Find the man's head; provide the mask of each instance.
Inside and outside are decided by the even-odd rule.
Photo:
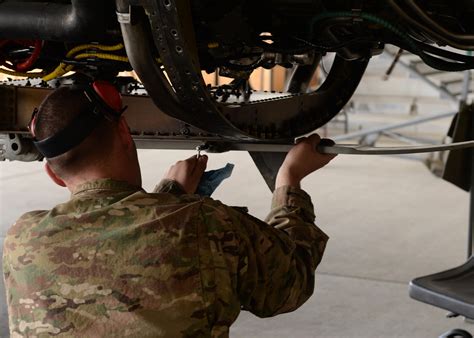
[[[111,178],[126,181],[135,185],[141,185],[141,178],[136,149],[132,139],[125,119],[122,117],[118,119],[109,119],[103,118],[98,120],[97,125],[90,135],[83,140],[79,145],[59,156],[47,159],[46,170],[53,180],[58,184],[68,186],[71,190],[78,184],[90,180],[102,178]],[[67,128],[80,114],[91,114],[91,104],[84,92],[84,88],[70,87],[61,87],[46,98],[39,108],[34,124],[34,136],[39,141],[44,140]]]

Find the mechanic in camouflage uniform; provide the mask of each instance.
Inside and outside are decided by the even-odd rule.
[[[328,237],[313,223],[315,218],[310,198],[299,186],[302,178],[327,164],[334,156],[320,154],[314,149],[320,140],[317,134],[305,139],[291,150],[279,172],[270,214],[264,222],[218,201],[193,194],[206,167],[207,156],[195,157],[175,164],[152,194],[141,189],[141,176],[136,150],[125,119],[117,121],[104,120],[81,144],[65,154],[47,161],[46,170],[55,183],[68,187],[72,194],[70,200],[47,211],[33,211],[22,216],[10,229],[5,240],[3,262],[11,337],[228,337],[230,327],[243,309],[263,318],[295,310],[311,296],[314,286],[314,272],[322,257]],[[88,106],[81,91],[61,87],[41,104],[33,133],[39,141],[60,131]]]

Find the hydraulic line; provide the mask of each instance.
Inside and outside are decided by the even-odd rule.
[[[438,48],[428,44],[419,42],[418,44],[419,48],[423,50],[428,53],[443,57],[444,58],[457,61],[459,62],[468,63],[472,64],[472,65],[474,69],[474,57],[449,51],[444,49]]]
[[[466,41],[472,43],[474,42],[474,35],[458,34],[451,32],[437,23],[432,19],[418,6],[414,0],[404,0],[415,12],[418,15],[428,24],[432,26],[437,32],[444,35],[448,39],[452,39],[460,41]]]
[[[395,0],[387,0],[387,3],[406,21],[415,27],[426,33],[439,42],[446,44],[459,49],[468,50],[474,50],[474,45],[468,45],[459,43],[455,41],[450,40],[433,30],[420,23],[420,22],[408,15],[398,4]]]

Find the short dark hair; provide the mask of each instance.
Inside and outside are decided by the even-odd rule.
[[[35,138],[40,141],[52,136],[65,128],[80,114],[86,113],[91,110],[90,103],[84,94],[84,90],[78,87],[68,86],[70,87],[61,87],[49,95],[43,102],[38,110],[35,127]],[[113,134],[116,124],[113,120],[102,119],[92,133],[81,143],[76,147],[67,152],[62,155],[47,160],[50,165],[57,175],[63,178],[76,174],[89,165],[94,164],[98,165],[107,159],[114,141]]]

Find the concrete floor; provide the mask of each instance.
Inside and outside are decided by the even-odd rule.
[[[318,217],[317,222],[331,237],[325,257],[318,271],[315,295],[299,311],[270,319],[260,319],[243,312],[231,331],[231,337],[435,337],[455,327],[459,327],[474,331],[474,326],[465,324],[461,319],[446,319],[444,311],[413,301],[408,297],[407,284],[412,278],[446,269],[463,263],[466,251],[468,211],[468,194],[434,177],[420,162],[390,157],[348,157],[340,156],[333,164],[310,177],[304,183],[305,189],[312,195]],[[68,198],[68,192],[52,185],[42,172],[42,163],[0,163],[0,245],[7,229],[21,213],[31,210],[48,208]],[[247,154],[243,153],[211,155],[210,168],[216,168],[228,162],[236,163],[235,175],[213,196],[230,205],[248,205],[253,215],[263,218],[268,210],[271,195]],[[154,151],[140,151],[140,159],[142,164],[145,188],[150,191],[171,163],[192,153],[186,152]],[[7,337],[4,293],[0,284],[0,337]]]

